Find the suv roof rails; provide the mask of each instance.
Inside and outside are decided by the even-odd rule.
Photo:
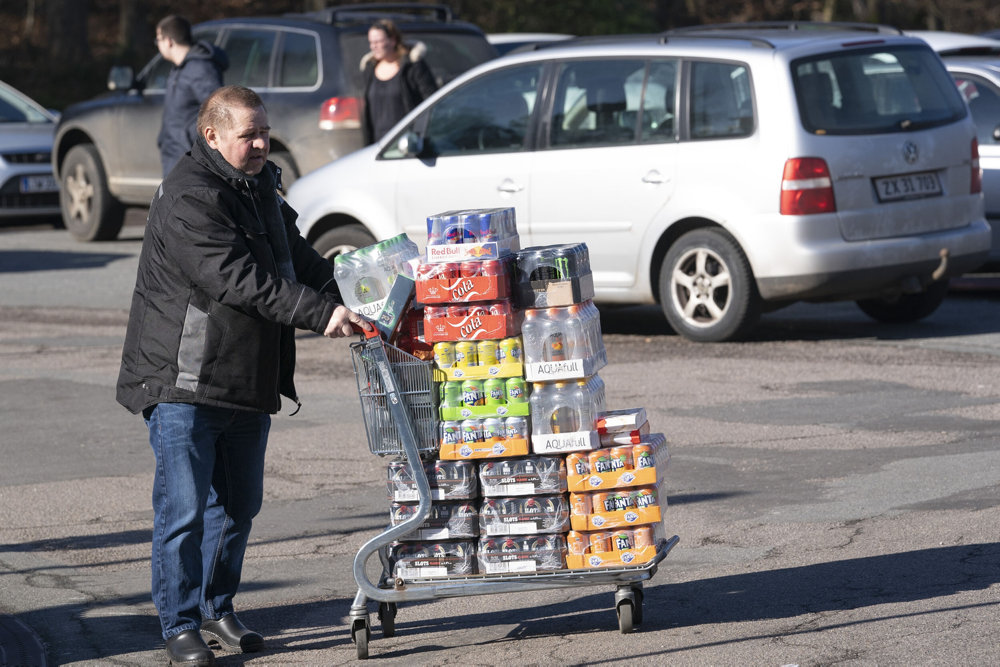
[[[677,33],[682,34],[696,32],[754,30],[776,30],[799,31],[822,30],[848,30],[886,34],[900,35],[904,34],[902,30],[896,27],[882,24],[858,22],[790,21],[761,21],[756,22],[706,24],[676,28],[665,32],[664,36]]]
[[[316,18],[326,23],[333,24],[344,24],[371,23],[379,19],[390,18],[400,20],[412,20],[417,19],[433,21],[441,23],[451,23],[455,18],[450,6],[440,4],[412,3],[378,3],[343,5],[327,8],[313,12],[306,12],[298,15]]]

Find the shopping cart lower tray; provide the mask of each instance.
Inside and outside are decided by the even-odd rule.
[[[368,601],[377,601],[383,637],[393,637],[397,603],[477,595],[511,593],[599,585],[616,585],[615,606],[620,631],[627,634],[642,622],[642,583],[654,576],[660,563],[680,540],[678,536],[658,541],[654,558],[642,565],[520,573],[453,575],[409,581],[393,576],[386,548],[398,539],[414,532],[425,522],[431,511],[431,493],[422,458],[438,449],[435,419],[436,406],[431,362],[423,361],[385,343],[376,333],[368,338],[351,346],[370,450],[375,454],[404,456],[410,474],[416,485],[419,504],[415,513],[407,520],[389,528],[364,544],[354,558],[354,574],[358,589],[350,611],[352,640],[356,643],[358,659],[367,659],[371,630]],[[367,562],[377,552],[383,565],[379,582],[369,580]]]

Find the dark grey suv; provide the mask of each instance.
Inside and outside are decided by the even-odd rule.
[[[193,26],[194,37],[214,42],[225,50],[231,63],[225,74],[225,84],[244,84],[260,93],[269,111],[271,126],[271,159],[282,168],[285,187],[299,177],[362,146],[359,117],[360,59],[368,49],[367,29],[376,18],[393,18],[409,41],[426,44],[426,58],[440,85],[473,66],[495,57],[495,51],[477,26],[455,20],[447,7],[440,5],[373,4],[337,7],[310,13],[214,20]],[[129,68],[115,68],[109,77],[110,93],[66,108],[61,117],[53,147],[54,168],[61,185],[61,210],[66,227],[78,240],[91,241],[117,238],[128,206],[147,206],[162,177],[156,138],[160,125],[165,82],[172,64],[157,56],[135,77]]]

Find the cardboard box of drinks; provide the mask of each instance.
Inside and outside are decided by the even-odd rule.
[[[422,264],[418,269],[416,284],[416,300],[423,304],[453,303],[502,300],[510,297],[510,274],[509,263],[501,260],[488,260],[446,264]]]
[[[661,504],[666,498],[660,498],[659,487],[653,486],[615,489],[599,492],[579,493],[571,492],[569,496],[571,511],[570,521],[573,530],[582,531],[602,530],[657,523],[662,520]]]
[[[434,311],[428,312],[429,307],[424,307],[424,339],[428,342],[499,339],[515,336],[519,334],[523,317],[522,312],[510,310],[508,301],[489,302],[489,307],[469,305],[464,313],[453,310],[462,306],[448,306],[452,313],[438,314]],[[506,310],[501,306],[495,306],[492,304],[505,304]]]
[[[658,545],[665,540],[665,532],[661,522],[650,526],[604,531],[570,531],[567,536],[567,567],[571,569],[631,566],[647,563],[655,557]]]
[[[487,440],[472,442],[462,442],[447,444],[443,443],[439,452],[439,459],[452,461],[512,457],[529,455],[529,445],[527,440],[522,438],[500,438],[496,437]]]
[[[663,434],[658,433],[645,436],[635,445],[621,445],[584,452],[571,453],[567,455],[567,482],[569,490],[575,492],[597,491],[602,489],[634,487],[655,485],[663,480],[669,461],[669,453]]]

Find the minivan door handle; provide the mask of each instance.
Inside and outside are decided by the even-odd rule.
[[[506,178],[497,188],[498,192],[511,193],[516,193],[522,191],[524,187],[515,183],[512,179]]]
[[[643,176],[641,180],[645,183],[654,184],[658,185],[667,181],[658,170],[652,169]]]

